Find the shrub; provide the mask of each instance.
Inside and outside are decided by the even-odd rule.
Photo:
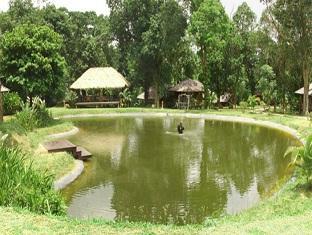
[[[258,101],[256,96],[249,96],[247,102],[249,107],[253,109],[254,111],[255,106],[256,106]]]
[[[35,128],[48,126],[52,121],[52,116],[51,114],[46,107],[46,106],[45,102],[40,99],[41,98],[35,97],[33,103],[31,107],[29,100],[23,106],[22,104],[22,109],[21,111],[17,113],[16,118],[18,123],[24,128],[29,131],[33,130]]]
[[[74,107],[75,105],[76,100],[77,102],[78,97],[76,93],[77,92],[71,91],[73,90],[68,90],[65,95],[65,96],[64,100],[66,104],[68,104],[70,107]]]
[[[58,193],[52,188],[53,184],[53,177],[36,171],[32,168],[32,165],[26,165],[25,160],[25,155],[20,150],[8,148],[1,145],[0,148],[0,183],[1,187],[0,194],[0,205],[2,206],[17,207],[24,208],[36,213],[61,215],[65,213],[65,205],[59,193]]]
[[[308,137],[306,142],[304,146],[298,147],[292,147],[287,150],[285,154],[285,156],[291,154],[293,158],[293,160],[291,164],[292,165],[298,166],[302,171],[307,180],[307,182],[309,182],[312,175],[312,135]]]
[[[248,107],[248,106],[247,102],[243,101],[242,100],[239,104],[239,105],[243,112],[245,112]]]
[[[35,117],[35,113],[33,109],[30,105],[28,101],[27,103],[26,103],[22,106],[22,110],[16,114],[16,119],[19,125],[21,125],[25,130],[30,131],[34,129],[37,126]]]
[[[21,99],[18,94],[14,92],[10,92],[3,95],[3,105],[4,113],[5,115],[9,115],[14,114],[21,109],[22,100]]]
[[[121,107],[130,107],[132,101],[132,97],[131,93],[127,87],[126,89],[125,89],[121,92],[119,93],[120,103]]]
[[[32,107],[33,111],[35,114],[36,123],[36,127],[44,127],[50,124],[52,121],[53,120],[52,115],[47,108],[46,105],[45,101],[41,100],[39,97],[35,97],[33,101]]]

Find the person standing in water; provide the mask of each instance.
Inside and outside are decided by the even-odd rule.
[[[180,123],[177,127],[178,132],[179,134],[183,134],[184,128],[182,122],[180,122]]]

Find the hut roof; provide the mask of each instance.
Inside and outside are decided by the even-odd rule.
[[[9,92],[11,90],[2,85],[1,88],[1,92]]]
[[[148,93],[148,99],[150,100],[154,100],[156,96],[156,92],[155,88],[151,87],[150,86]],[[142,93],[136,97],[139,99],[144,100],[144,98],[145,92]]]
[[[81,90],[90,89],[114,88],[122,88],[128,86],[129,86],[129,82],[117,71],[114,68],[110,67],[100,67],[96,68],[92,68],[88,69],[85,73],[83,73],[81,77],[73,83],[70,87],[72,89],[77,89]]]
[[[304,87],[303,87],[298,90],[294,92],[297,94],[303,95],[304,93]],[[309,86],[309,96],[312,95],[312,82]]]
[[[180,83],[173,87],[169,89],[169,91],[185,93],[203,92],[204,91],[204,87],[202,83],[196,80],[186,79],[188,80],[181,81]]]

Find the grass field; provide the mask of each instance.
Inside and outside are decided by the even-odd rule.
[[[280,191],[270,198],[262,201],[258,205],[235,216],[226,216],[219,218],[207,218],[204,224],[200,225],[177,226],[169,225],[155,225],[143,223],[113,222],[106,222],[103,220],[76,220],[64,217],[44,216],[34,214],[26,211],[9,208],[0,208],[0,234],[312,234],[312,202],[310,192],[304,182],[300,175],[297,171],[294,178],[283,187]],[[224,109],[225,110],[203,111],[193,111],[196,113],[206,113],[246,117],[278,123],[288,126],[297,130],[303,139],[312,133],[310,121],[304,117],[288,115],[255,113]],[[98,114],[126,112],[185,112],[177,110],[163,110],[134,108],[128,109],[75,109],[53,108],[51,110],[55,117],[77,114]],[[30,148],[34,148],[44,135],[55,133],[60,130],[70,129],[73,124],[64,122],[58,127],[50,127],[51,129],[38,130],[37,132],[30,135]],[[48,163],[42,162],[42,166]]]

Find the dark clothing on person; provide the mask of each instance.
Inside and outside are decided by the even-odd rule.
[[[178,132],[179,134],[183,134],[184,128],[181,122],[177,127]]]

